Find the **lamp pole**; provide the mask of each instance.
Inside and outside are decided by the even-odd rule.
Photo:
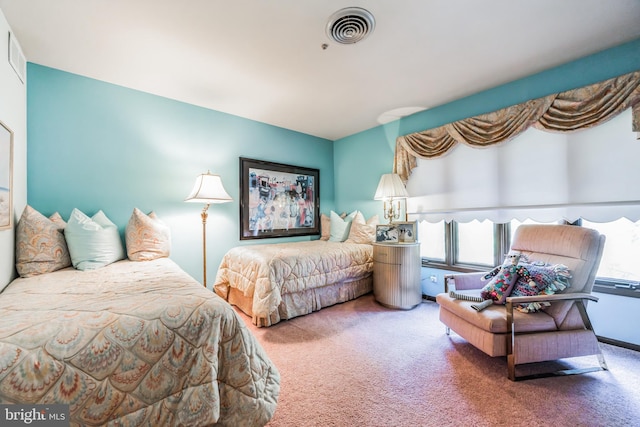
[[[207,286],[207,267],[206,244],[206,224],[208,216],[208,212],[209,204],[206,204],[203,209],[201,213],[202,223],[202,230],[203,252],[203,284],[206,289]]]

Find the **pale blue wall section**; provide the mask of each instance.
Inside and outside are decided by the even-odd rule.
[[[212,284],[222,256],[230,248],[239,244],[239,156],[320,169],[321,210],[333,209],[334,190],[333,145],[331,141],[125,88],[34,64],[29,64],[28,117],[28,203],[47,215],[57,211],[66,219],[75,207],[90,215],[101,209],[123,230],[135,206],[146,212],[153,210],[171,227],[173,240],[172,258],[197,279],[202,279],[201,204],[183,203],[198,174],[208,171],[221,175],[224,186],[235,202],[211,206],[207,228],[208,284]],[[264,243],[268,240],[242,241],[242,243]]]
[[[383,129],[379,127],[352,136],[347,144],[336,144],[334,148],[335,166],[341,170],[335,180],[336,186],[336,193],[341,195],[340,202],[336,202],[336,207],[342,212],[350,212],[357,209],[362,211],[368,219],[373,214],[379,214],[382,221],[384,221],[381,202],[373,200],[380,176],[381,170],[390,173],[392,169],[392,162],[388,160],[393,158],[393,152],[385,142]]]
[[[594,329],[597,335],[630,343],[640,346],[640,335],[638,332],[638,326],[640,323],[640,301],[636,298],[632,298],[600,293],[596,293],[595,295],[600,299],[597,303],[589,302],[587,308],[590,317],[593,323]],[[610,321],[613,319],[617,320],[614,322]],[[625,323],[620,324],[621,321]]]
[[[640,39],[522,79],[440,106],[418,113],[388,124],[338,140],[334,142],[336,195],[335,203],[342,211],[356,208],[382,213],[382,202],[371,202],[380,174],[392,172],[395,141],[398,136],[436,127],[461,119],[488,112],[550,94],[583,86],[640,69]],[[635,314],[640,308],[640,299],[628,299],[627,304],[636,309],[625,311],[618,310],[615,299],[607,298],[600,303],[597,310],[592,312],[594,325],[597,331],[604,330],[611,334],[607,337],[640,345],[640,329],[636,328],[637,320]],[[428,294],[443,285],[433,286],[424,280],[434,274],[440,284],[443,271],[423,269],[423,291]]]

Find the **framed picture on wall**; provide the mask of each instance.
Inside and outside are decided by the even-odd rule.
[[[13,148],[13,132],[4,123],[0,121],[0,230],[12,228],[13,213],[12,204],[12,170]]]
[[[315,169],[240,157],[240,240],[311,235],[320,235],[319,180],[319,170]]]

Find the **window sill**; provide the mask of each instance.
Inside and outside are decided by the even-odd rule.
[[[617,283],[606,282],[602,280],[597,280],[593,288],[593,292],[621,296],[635,298],[640,298],[640,284],[634,282],[624,283]],[[436,269],[440,269],[454,272],[465,273],[483,271],[488,271],[487,267],[473,266],[451,266],[435,261],[428,260],[423,258],[422,261],[422,266]]]
[[[448,265],[444,263],[436,261],[428,260],[422,257],[422,266],[430,268],[462,273],[466,273],[484,271],[488,271],[492,268],[488,267],[481,267],[469,265]]]
[[[640,289],[635,289],[607,284],[596,283],[593,288],[593,292],[628,297],[636,298],[640,298]]]

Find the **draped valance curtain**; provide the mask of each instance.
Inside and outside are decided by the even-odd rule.
[[[396,141],[394,164],[394,171],[407,181],[418,164],[418,159],[438,159],[451,152],[452,148],[459,144],[475,148],[487,148],[510,140],[532,128],[548,132],[564,133],[591,128],[604,123],[626,110],[632,109],[632,122],[629,126],[629,132],[640,132],[640,70],[592,85],[539,98],[489,113],[461,120],[435,128],[398,137]],[[534,205],[539,203],[534,199],[527,204]],[[438,205],[430,208],[438,210]],[[422,162],[428,167],[429,162]]]
[[[573,220],[587,212],[595,219],[609,221],[625,216],[634,220],[640,219],[640,189],[635,156],[640,155],[640,141],[635,141],[633,132],[640,132],[640,70],[592,85],[539,98],[506,108],[397,138],[393,170],[407,182],[410,196],[408,211],[413,218],[432,220],[453,220],[489,219],[503,223],[514,218],[548,219],[553,217]],[[622,134],[617,120],[613,132],[610,125],[597,127],[632,108],[631,121]],[[591,128],[598,135],[586,137],[571,132]],[[524,175],[527,189],[508,180],[523,182]],[[610,173],[602,173],[604,167],[617,168]],[[592,146],[589,137],[602,141]],[[627,124],[630,116],[626,112],[623,118]],[[533,171],[531,164],[541,165]]]

